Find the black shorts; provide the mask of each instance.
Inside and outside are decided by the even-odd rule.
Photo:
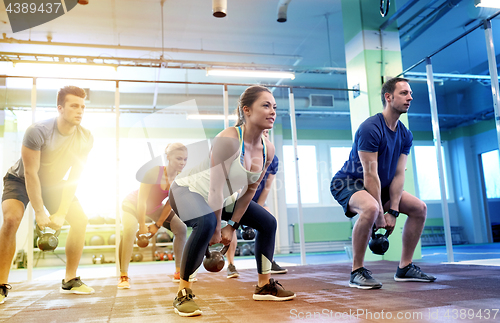
[[[11,174],[7,173],[3,179],[4,187],[3,189],[2,202],[9,199],[13,199],[21,201],[24,204],[25,210],[28,203],[29,203],[29,199],[27,194],[25,182],[24,180],[15,176]]]
[[[343,208],[345,215],[350,218],[354,217],[356,214],[350,211],[348,207],[350,199],[354,193],[362,190],[366,190],[362,179],[345,178],[336,178],[334,177],[331,182],[330,190],[333,197]],[[384,205],[390,200],[389,187],[381,189],[381,195],[382,205]]]
[[[25,180],[8,173],[3,179],[4,182],[4,186],[2,198],[2,202],[9,199],[13,199],[21,201],[24,205],[25,209],[30,200],[29,199],[26,188]],[[62,195],[62,191],[64,184],[66,183],[62,182],[55,186],[50,188],[42,187],[42,197],[44,205],[50,214],[54,214],[58,211],[61,201]],[[79,202],[75,195],[72,202]]]

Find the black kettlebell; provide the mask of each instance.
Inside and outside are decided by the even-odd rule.
[[[244,240],[253,240],[255,237],[255,232],[253,228],[246,226],[243,230],[241,235]]]
[[[221,271],[225,264],[225,261],[224,256],[227,251],[229,247],[229,245],[225,245],[220,251],[215,250],[210,252],[208,247],[207,246],[206,252],[206,256],[204,260],[203,261],[204,268],[208,271],[213,272],[217,272]]]
[[[386,231],[386,233],[382,235],[383,234],[374,234],[377,230],[375,226],[373,226],[371,239],[370,239],[369,243],[369,247],[371,251],[375,254],[382,255],[386,254],[385,253],[389,248],[389,242],[388,238],[389,234],[389,231]]]
[[[139,234],[139,229],[136,233],[137,241],[137,245],[142,248],[148,247],[149,241],[153,236],[154,235],[150,233],[152,232],[149,232],[145,234]]]
[[[58,237],[60,233],[60,229],[58,230],[54,233],[47,232],[43,232],[37,224],[36,227],[36,232],[38,237],[37,244],[38,248],[43,251],[51,251],[55,250],[58,245]]]

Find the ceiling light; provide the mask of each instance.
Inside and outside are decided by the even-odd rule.
[[[243,77],[266,78],[270,78],[285,79],[283,78],[295,79],[295,74],[292,72],[275,71],[261,70],[242,70],[220,69],[207,69],[207,75],[216,76],[226,76]]]
[[[14,68],[11,75],[43,77],[54,77],[52,78],[63,77],[97,79],[114,78],[116,75],[116,69],[112,66],[92,65],[80,63],[76,64],[69,63],[65,64],[41,63],[15,63]]]
[[[474,4],[475,4],[476,7],[481,7],[496,8],[500,9],[500,1],[496,0],[475,0]]]
[[[227,12],[227,0],[212,0],[212,2],[213,16],[217,18],[222,18],[226,16]]]
[[[220,114],[188,114],[187,117],[188,120],[224,120],[225,118],[225,116]],[[228,118],[228,120],[237,120],[237,116],[235,115],[229,115]]]

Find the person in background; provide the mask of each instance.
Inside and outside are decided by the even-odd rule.
[[[181,143],[168,144],[165,150],[166,158],[168,162],[168,166],[162,166],[154,167],[147,172],[141,182],[139,189],[129,194],[124,200],[122,204],[123,239],[120,245],[120,280],[118,284],[119,289],[130,289],[130,279],[128,275],[128,269],[136,237],[136,233],[139,228],[139,234],[145,234],[149,233],[154,236],[157,232],[161,225],[174,233],[173,249],[176,269],[172,280],[179,281],[180,277],[180,264],[182,256],[182,251],[186,241],[187,227],[172,210],[171,206],[168,200],[163,205],[163,201],[168,198],[170,188],[171,184],[179,173],[183,170],[187,162],[188,154],[187,148]],[[146,226],[146,216],[154,221],[152,225]]]

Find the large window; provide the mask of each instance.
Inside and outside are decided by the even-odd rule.
[[[414,146],[415,161],[415,165],[417,176],[419,198],[423,200],[441,200],[441,192],[439,178],[438,166],[436,150],[434,146]],[[444,151],[442,146],[442,152],[444,168],[446,193],[447,198],[449,199],[449,190],[448,188],[446,166]]]
[[[350,152],[352,148],[350,147],[330,147],[331,166],[332,176],[333,176],[343,167],[344,163],[348,160]]]
[[[482,165],[484,174],[487,198],[500,198],[500,170],[499,153],[498,149],[492,151],[481,154]]]
[[[318,178],[316,152],[316,146],[312,145],[298,145],[298,161],[301,192],[301,203],[308,204],[319,203],[318,184]],[[293,146],[289,145],[283,145],[284,173],[286,183],[286,204],[297,204],[297,189],[295,162]]]

